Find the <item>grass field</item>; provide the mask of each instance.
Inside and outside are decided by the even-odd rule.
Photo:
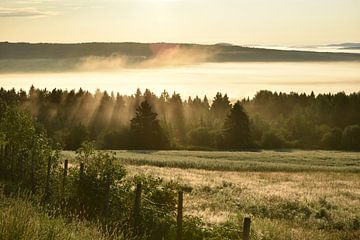
[[[22,239],[31,240],[86,240],[90,239],[105,240],[121,240],[125,239],[121,237],[114,237],[109,234],[104,234],[99,224],[95,224],[78,220],[68,221],[68,220],[58,216],[53,217],[32,201],[25,196],[16,196],[8,197],[3,195],[2,182],[0,182],[0,240],[18,240]]]
[[[199,217],[210,226],[226,223],[236,227],[240,223],[243,216],[248,215],[253,218],[252,233],[252,239],[360,239],[360,153],[352,152],[318,151],[296,151],[224,152],[177,151],[115,151],[119,162],[124,163],[130,175],[148,174],[179,182],[192,191],[185,194],[185,214]],[[73,153],[64,151],[64,155],[71,158]]]
[[[287,172],[303,172],[318,171],[335,172],[360,173],[360,152],[326,151],[317,151],[289,150],[287,151],[265,151],[243,152],[190,151],[114,151],[117,157],[122,163],[132,165],[148,165],[162,167],[170,167],[186,169],[192,168],[197,169],[232,171],[272,172],[276,171]],[[64,155],[71,158],[74,156],[74,152],[65,151]]]

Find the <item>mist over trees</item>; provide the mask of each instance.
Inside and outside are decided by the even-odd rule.
[[[165,91],[158,96],[147,89],[143,93],[139,88],[133,95],[129,96],[97,90],[94,94],[83,90],[65,90],[57,89],[49,90],[32,87],[29,91],[20,91],[0,89],[0,115],[4,114],[6,106],[18,105],[22,109],[26,111],[37,120],[37,127],[47,132],[53,145],[60,144],[62,148],[71,150],[76,149],[85,141],[94,141],[99,149],[224,149],[235,150],[253,148],[266,148],[270,149],[283,148],[360,150],[360,93],[346,94],[342,92],[335,94],[316,94],[280,93],[265,91],[260,91],[251,99],[243,99],[231,104],[227,94],[217,93],[213,99],[197,96],[184,99],[177,93],[169,93]]]

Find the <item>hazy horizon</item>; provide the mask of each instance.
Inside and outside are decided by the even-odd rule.
[[[1,84],[6,90],[11,88],[28,90],[31,85],[41,88],[54,89],[83,89],[94,93],[97,89],[116,92],[129,95],[134,94],[138,87],[143,91],[147,88],[159,95],[163,90],[180,93],[184,98],[207,95],[210,99],[218,92],[227,93],[231,99],[253,97],[257,91],[266,90],[289,93],[294,92],[310,94],[313,90],[315,94],[324,93],[335,93],[340,92],[351,93],[360,91],[360,63],[278,63],[205,63],[181,66],[168,66],[153,68],[111,70],[112,71],[101,71],[101,68],[90,72],[20,73],[0,74]]]

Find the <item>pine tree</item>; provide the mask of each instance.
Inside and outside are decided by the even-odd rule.
[[[157,113],[153,112],[151,107],[147,101],[143,101],[140,105],[136,110],[136,115],[131,121],[131,128],[130,126],[133,147],[140,149],[154,149],[165,148],[169,146],[169,141],[159,123],[159,121],[157,118]]]
[[[232,149],[250,146],[251,139],[250,138],[250,134],[249,119],[240,102],[238,100],[235,104],[231,110],[224,123],[223,132],[223,147]]]

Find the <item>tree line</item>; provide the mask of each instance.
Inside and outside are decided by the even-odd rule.
[[[360,150],[360,93],[346,94],[342,92],[335,94],[317,94],[279,93],[262,90],[252,97],[231,102],[227,94],[217,93],[215,97],[210,100],[205,96],[201,98],[197,96],[184,99],[177,93],[170,94],[165,91],[158,96],[147,89],[143,92],[139,89],[131,96],[97,90],[94,94],[84,90],[38,89],[32,86],[29,91],[0,89],[0,114],[8,105],[17,105],[30,114],[37,120],[37,127],[43,129],[51,139],[51,144],[56,145],[64,149],[75,150],[85,141],[95,141],[97,148],[102,149],[225,149],[234,150],[254,148],[266,148],[270,149],[285,148],[318,149],[337,149]]]

